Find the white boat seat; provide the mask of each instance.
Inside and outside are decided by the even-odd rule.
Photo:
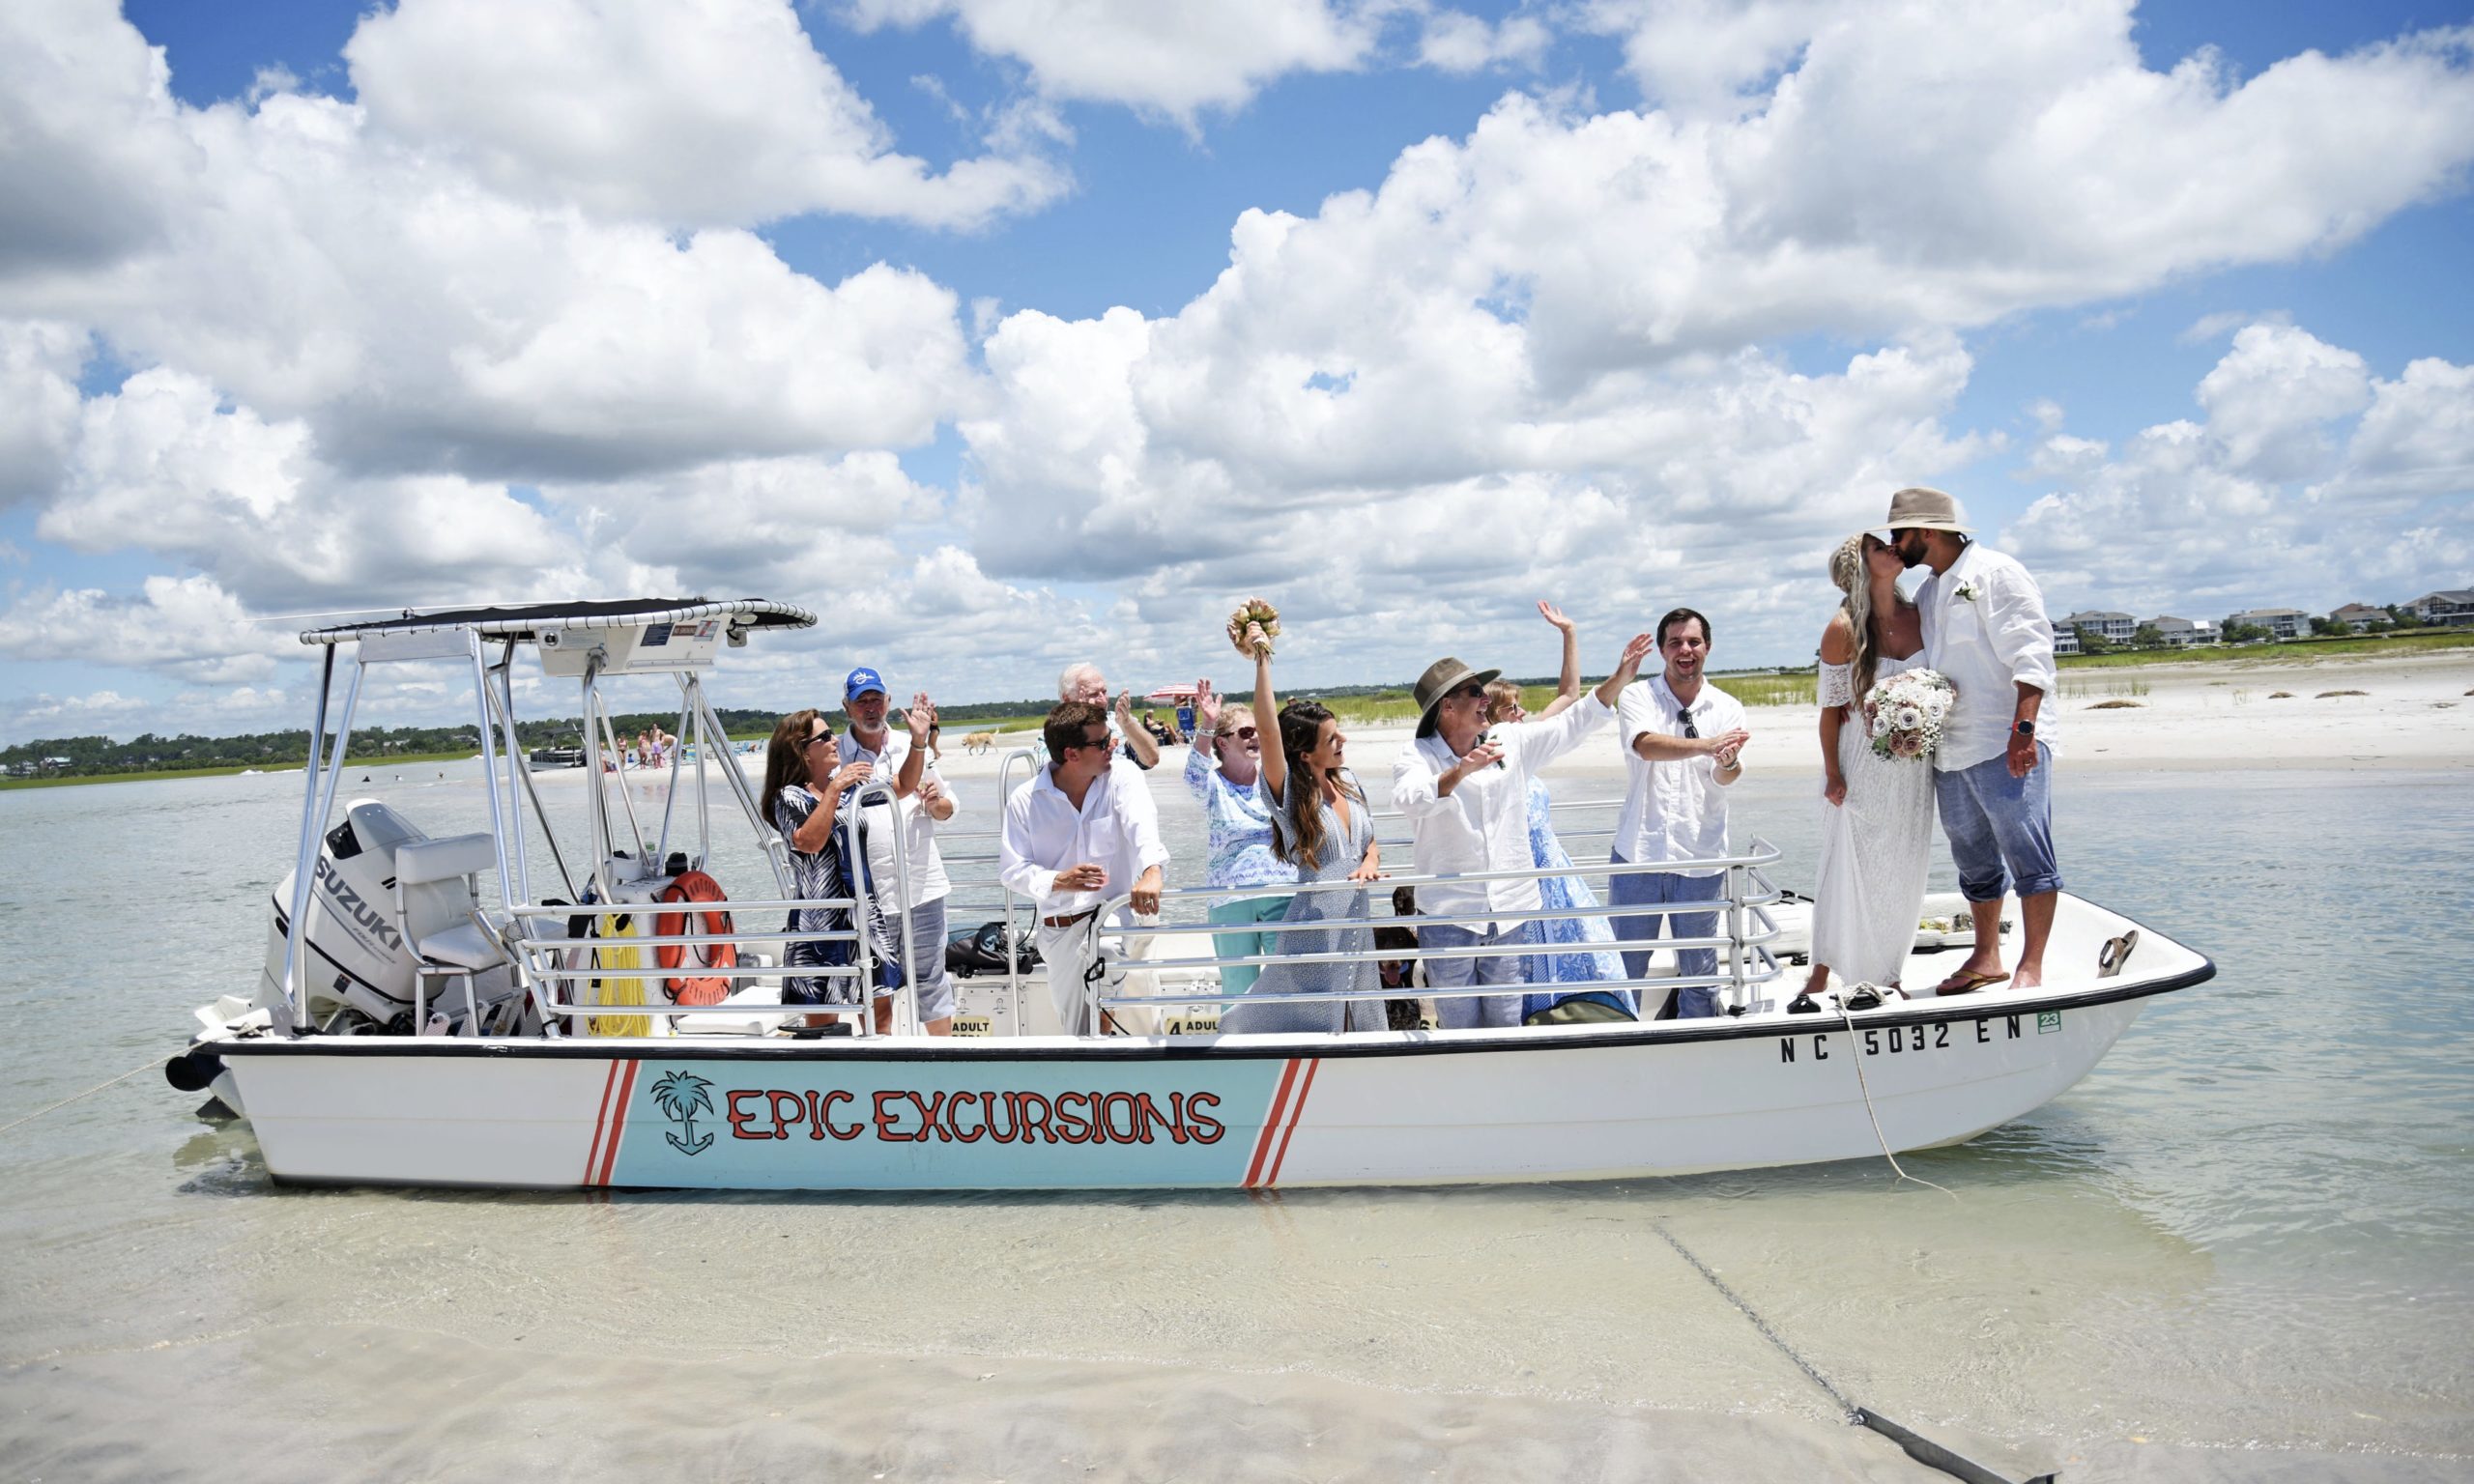
[[[431,963],[449,964],[468,970],[488,969],[503,961],[502,955],[477,927],[469,921],[459,926],[449,927],[418,940],[414,946],[421,958]]]
[[[495,839],[484,832],[407,842],[395,852],[395,874],[404,936],[425,964],[447,966],[460,973],[490,968],[503,961],[503,956],[472,919],[476,904],[472,878],[481,871],[495,869],[498,859]]]
[[[410,842],[398,847],[395,860],[397,881],[408,886],[441,882],[495,869],[498,860],[494,838],[483,832]]]

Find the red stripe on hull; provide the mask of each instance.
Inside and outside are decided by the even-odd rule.
[[[602,1152],[602,1162],[594,1184],[607,1186],[621,1144],[633,1088],[641,1063],[629,1060],[620,1080],[610,1124],[609,1134]]]
[[[612,1090],[618,1080],[620,1064],[614,1060],[609,1066],[591,1140],[583,1171],[581,1183],[589,1187],[595,1184],[595,1170],[600,1161],[601,1150],[611,1104]]]
[[[1301,1119],[1311,1085],[1319,1070],[1319,1060],[1306,1062],[1306,1073],[1289,1111],[1289,1116],[1280,1136],[1279,1149],[1263,1181],[1264,1186],[1272,1186],[1276,1184],[1291,1140]]]
[[[1262,1174],[1269,1151],[1280,1130],[1281,1120],[1300,1063],[1300,1059],[1292,1058],[1285,1062],[1281,1077],[1264,1119],[1241,1188],[1254,1187]]]

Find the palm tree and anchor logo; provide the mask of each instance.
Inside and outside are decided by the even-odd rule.
[[[664,1134],[673,1147],[691,1156],[702,1153],[712,1144],[714,1135],[709,1131],[698,1136],[694,1124],[700,1112],[707,1117],[715,1113],[707,1079],[688,1072],[673,1070],[656,1080],[649,1092],[664,1117],[680,1125],[680,1130]]]

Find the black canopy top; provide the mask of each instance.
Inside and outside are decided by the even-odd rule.
[[[395,617],[372,619],[306,631],[299,637],[304,644],[331,644],[354,642],[367,636],[473,630],[491,637],[532,640],[544,630],[603,629],[718,616],[730,616],[733,628],[801,628],[815,625],[817,615],[796,606],[757,599],[716,600],[696,598],[588,600],[530,605],[426,611],[402,610]]]

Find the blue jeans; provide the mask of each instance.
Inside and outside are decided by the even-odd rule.
[[[1508,954],[1496,956],[1424,958],[1428,987],[1436,989],[1461,988],[1477,985],[1522,985],[1528,980],[1525,958]],[[1435,996],[1438,1020],[1442,1029],[1515,1027],[1521,1024],[1522,994]],[[1516,946],[1527,941],[1522,926],[1482,931],[1472,927],[1421,923],[1418,930],[1421,949],[1457,949],[1487,945]]]
[[[1962,769],[1936,773],[1935,782],[1940,821],[1949,842],[1963,895],[1970,901],[1997,901],[2009,890],[2024,898],[2057,892],[2063,888],[2051,834],[2051,757],[2048,746],[2037,743],[2038,763],[2024,779],[2012,777],[2005,755]]]
[[[1646,979],[1653,944],[1664,931],[1677,938],[1714,936],[1718,913],[1714,911],[1615,916],[1613,920],[1628,979]],[[1726,874],[1722,871],[1701,876],[1665,872],[1636,872],[1610,877],[1610,906],[1633,906],[1718,900],[1724,894]],[[1714,987],[1691,986],[1679,989],[1677,1018],[1698,1018],[1720,1014],[1720,1002]],[[1684,978],[1714,977],[1718,959],[1714,948],[1678,949],[1678,969]],[[1610,858],[1617,864],[1626,863],[1619,852]],[[1645,1001],[1644,1012],[1655,1013]]]
[[[1272,922],[1283,919],[1293,894],[1283,892],[1264,897],[1227,899],[1210,905],[1207,920],[1214,925]],[[1257,932],[1214,934],[1213,952],[1218,957],[1257,956],[1277,952],[1277,935]],[[1246,994],[1260,975],[1262,965],[1224,965],[1220,971],[1223,993]]]

